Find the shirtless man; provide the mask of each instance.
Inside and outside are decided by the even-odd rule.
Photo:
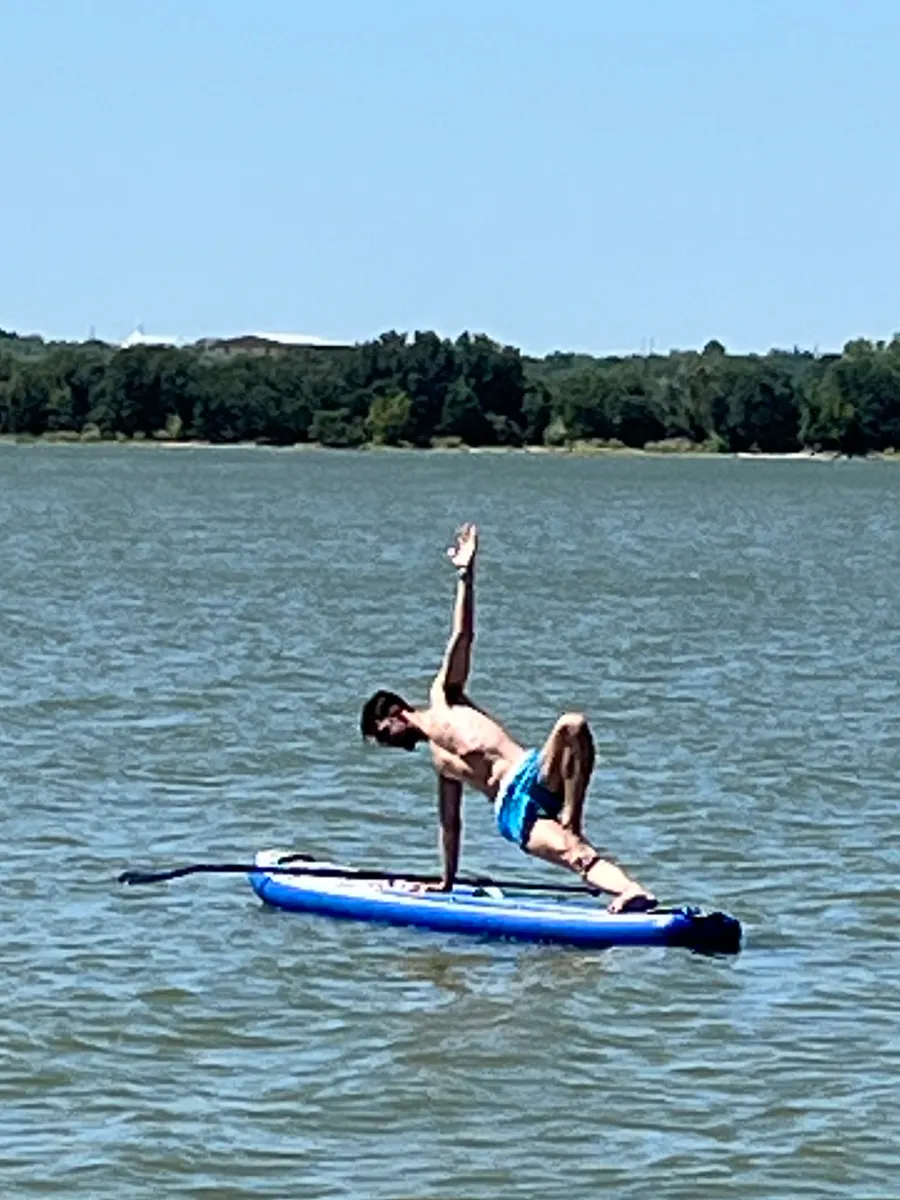
[[[476,526],[464,524],[448,554],[459,575],[451,636],[440,668],[431,686],[429,707],[416,709],[395,693],[379,690],[366,702],[361,715],[361,733],[384,745],[413,751],[420,742],[429,742],[438,779],[443,871],[440,890],[451,891],[457,872],[460,846],[462,785],[467,784],[479,790],[494,804],[499,832],[526,852],[578,873],[590,887],[614,895],[609,912],[635,911],[655,907],[656,899],[612,862],[602,857],[583,835],[582,824],[585,797],[594,763],[594,742],[584,715],[572,713],[560,717],[540,751],[521,748],[497,721],[471,702],[466,693],[474,634],[474,571],[477,548]]]

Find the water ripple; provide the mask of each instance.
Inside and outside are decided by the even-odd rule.
[[[182,452],[50,448],[6,453],[0,478],[4,586],[0,594],[0,775],[7,854],[0,1010],[0,1163],[5,1195],[85,1197],[330,1197],[401,1200],[608,1195],[666,1200],[893,1197],[900,1177],[900,1127],[893,1102],[900,1060],[900,953],[894,928],[900,861],[896,595],[900,594],[900,472],[890,465],[564,460],[548,457]],[[303,918],[260,908],[241,878],[196,878],[145,890],[116,888],[115,873],[135,862],[245,857],[267,844],[422,870],[434,865],[434,783],[421,756],[399,759],[361,745],[356,722],[360,699],[383,683],[422,698],[447,632],[451,591],[441,543],[463,515],[484,525],[475,693],[535,743],[562,708],[587,709],[602,753],[588,811],[592,833],[670,899],[728,907],[745,921],[748,949],[733,962],[653,949],[594,952],[480,943]],[[465,863],[473,871],[551,875],[495,837],[487,805],[467,802]]]

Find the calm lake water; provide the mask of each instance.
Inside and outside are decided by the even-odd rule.
[[[0,1011],[0,1190],[4,1197],[339,1197],[381,1200],[614,1197],[663,1199],[900,1196],[900,941],[895,924],[900,863],[900,468],[889,464],[717,461],[106,448],[0,447],[0,775],[5,853]],[[122,867],[248,857],[260,846],[285,846],[364,865],[428,870],[437,864],[434,785],[426,759],[363,747],[357,732],[359,702],[383,684],[422,699],[448,632],[454,580],[443,553],[457,521],[468,518],[484,527],[473,694],[530,744],[541,740],[560,710],[586,709],[602,755],[588,805],[588,831],[667,900],[727,908],[746,923],[747,949],[735,960],[705,959],[677,950],[582,951],[473,942],[266,911],[239,875],[123,890],[114,881]],[[498,838],[483,799],[467,799],[464,870],[555,878]]]

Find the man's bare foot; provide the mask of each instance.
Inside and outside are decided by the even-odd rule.
[[[643,912],[651,910],[657,906],[658,902],[654,896],[639,885],[635,885],[615,897],[608,907],[609,913]]]

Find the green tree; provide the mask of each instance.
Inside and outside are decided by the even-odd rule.
[[[848,440],[848,431],[853,423],[854,413],[853,406],[843,398],[834,370],[830,368],[810,391],[802,410],[800,433],[802,444],[826,450],[839,450]]]
[[[478,397],[466,378],[461,376],[448,389],[442,410],[438,432],[443,435],[460,437],[465,444],[475,446],[493,442],[493,431],[479,403]]]
[[[427,446],[440,426],[448,392],[460,373],[453,345],[438,338],[436,334],[417,331],[411,343],[406,346],[401,384],[411,401],[411,420],[413,439],[416,445]]]
[[[896,338],[888,345],[860,339],[847,344],[841,356],[832,362],[810,395],[802,415],[801,435],[807,444],[818,445],[825,449],[839,449],[851,455],[900,446],[900,344]]]
[[[557,392],[556,414],[562,423],[569,440],[586,439],[611,439],[614,435],[614,426],[611,418],[614,390],[607,371],[595,366],[580,370],[562,379]]]
[[[324,446],[337,448],[344,447],[350,448],[362,445],[367,439],[363,420],[353,415],[349,409],[340,409],[335,411],[317,411],[313,416],[310,428],[310,439]]]
[[[713,400],[714,431],[730,451],[745,451],[753,449],[765,452],[789,452],[797,449],[799,444],[800,411],[793,381],[788,373],[776,364],[755,358],[733,360],[723,364],[719,390]]]
[[[376,395],[371,402],[366,425],[369,436],[374,443],[388,445],[397,445],[402,442],[411,440],[414,433],[411,417],[412,409],[410,398],[403,392],[395,392],[388,395]]]
[[[665,426],[659,415],[651,380],[641,363],[631,360],[610,366],[606,374],[606,394],[604,399],[611,435],[629,446],[640,447],[665,436]]]
[[[528,382],[522,406],[523,440],[527,445],[539,445],[543,440],[544,434],[552,419],[553,413],[553,394],[548,384],[542,380],[538,379]]]
[[[48,412],[51,401],[51,390],[50,379],[41,368],[41,364],[20,361],[12,369],[5,384],[4,413],[5,432],[37,436],[46,431]]]
[[[476,397],[480,410],[487,417],[499,417],[517,428],[520,441],[524,430],[523,406],[527,387],[523,361],[518,350],[508,346],[502,346],[481,334],[472,338],[464,334],[457,342],[455,347],[460,372]],[[498,427],[496,423],[488,420],[485,430]]]

